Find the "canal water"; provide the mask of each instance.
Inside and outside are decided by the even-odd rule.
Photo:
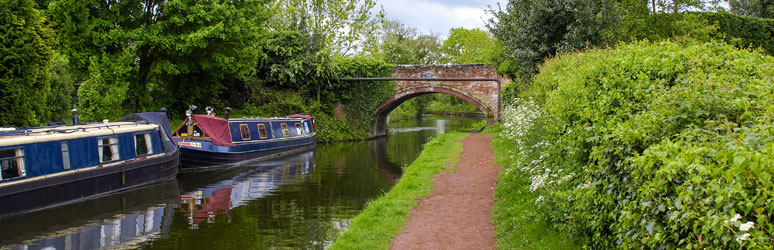
[[[175,180],[86,201],[0,220],[0,245],[2,249],[235,249],[321,249],[331,244],[349,225],[351,220],[364,207],[365,203],[388,191],[401,176],[402,168],[410,164],[419,154],[424,143],[441,134],[469,126],[478,121],[468,118],[432,115],[427,115],[422,118],[388,124],[389,137],[362,142],[322,144],[308,151],[281,158],[218,171],[182,173]]]

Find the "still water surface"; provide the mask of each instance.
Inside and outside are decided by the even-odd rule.
[[[184,249],[321,249],[331,244],[363,207],[366,202],[388,191],[401,175],[401,168],[408,165],[418,156],[424,143],[441,134],[471,125],[477,121],[467,118],[429,115],[419,119],[388,124],[390,131],[389,137],[363,142],[324,144],[305,152],[277,159],[219,171],[184,173],[179,174],[176,180],[52,209],[0,220],[0,246],[5,249]]]

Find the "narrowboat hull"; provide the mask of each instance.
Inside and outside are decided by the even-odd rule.
[[[157,182],[174,179],[178,171],[180,151],[176,150],[171,152],[153,157],[122,162],[122,163],[104,167],[99,166],[92,169],[81,169],[50,175],[45,177],[0,184],[0,213],[0,217],[4,217],[72,203],[103,195]]]
[[[314,136],[310,136],[303,138],[296,138],[288,140],[269,142],[262,142],[234,145],[236,146],[220,146],[207,142],[198,142],[201,148],[180,145],[181,157],[181,171],[185,171],[209,169],[214,169],[237,165],[274,158],[286,155],[305,151],[316,146],[316,140]]]

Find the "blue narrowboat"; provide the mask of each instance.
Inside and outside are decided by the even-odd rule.
[[[64,125],[34,128],[12,129],[0,132],[0,205],[0,217],[39,210],[44,208],[66,204],[163,180],[173,179],[178,172],[179,158],[179,151],[172,140],[165,112],[130,114],[119,121],[87,124]]]
[[[316,141],[315,123],[311,116],[298,114],[276,118],[222,118],[211,115],[192,115],[187,111],[187,118],[173,133],[173,137],[181,152],[181,170],[209,169],[240,164],[299,152],[315,145]]]

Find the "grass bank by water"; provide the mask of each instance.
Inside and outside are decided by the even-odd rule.
[[[381,197],[368,203],[366,207],[358,216],[353,219],[349,229],[337,239],[330,249],[389,249],[390,241],[401,231],[410,215],[410,210],[418,206],[417,200],[430,194],[434,182],[433,176],[443,170],[454,171],[463,150],[462,141],[469,133],[454,132],[445,134],[428,142],[420,155],[410,166],[406,168],[399,182],[387,193]]]
[[[568,232],[556,232],[539,211],[536,202],[538,195],[529,191],[531,182],[528,175],[502,171],[495,190],[496,203],[492,220],[496,229],[497,249],[576,249]],[[509,157],[512,153],[511,151],[517,147],[511,142],[498,135],[492,139],[492,145],[496,155],[495,164],[499,166],[509,166],[514,164],[513,159]],[[498,133],[500,124],[484,131],[484,133]]]

